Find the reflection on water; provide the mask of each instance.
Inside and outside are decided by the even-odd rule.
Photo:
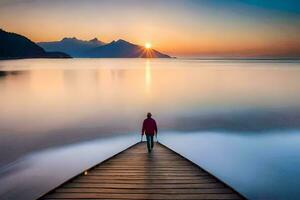
[[[170,133],[161,135],[159,140],[202,167],[230,185],[249,199],[260,199],[264,200],[269,199],[274,200],[278,199],[291,200],[297,199],[300,194],[299,188],[300,174],[300,160],[299,156],[300,148],[300,136],[299,131],[278,131],[273,133],[263,134],[249,133],[239,134],[216,132],[198,132],[182,134],[183,133]]]
[[[21,71],[0,71],[0,78],[6,76],[13,75],[17,75],[23,72]]]
[[[136,134],[140,131],[140,125],[146,112],[151,111],[157,120],[161,132],[171,131],[190,132],[227,132],[261,134],[277,131],[299,130],[300,124],[300,64],[296,62],[272,62],[236,61],[212,61],[165,59],[70,59],[64,60],[31,59],[21,60],[0,61],[0,89],[1,93],[0,104],[0,167],[5,167],[10,163],[36,151],[101,138],[108,138],[114,135],[118,136],[129,133]]]
[[[145,81],[146,93],[149,93],[151,90],[151,69],[150,62],[148,59],[145,64]]]
[[[0,170],[1,179],[0,180],[0,199],[16,199],[29,200],[36,199],[46,193],[51,189],[56,187],[67,180],[87,169],[110,157],[138,141],[135,137],[127,135],[128,136],[115,137],[108,139],[91,141],[89,142],[83,142],[79,144],[67,145],[62,148],[50,149],[37,152],[16,161],[5,167]]]

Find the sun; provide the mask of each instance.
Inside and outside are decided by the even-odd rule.
[[[146,50],[147,49],[151,49],[152,45],[150,42],[146,42],[145,45]]]

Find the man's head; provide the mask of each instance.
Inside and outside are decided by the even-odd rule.
[[[149,111],[147,114],[147,118],[151,118],[152,115]]]

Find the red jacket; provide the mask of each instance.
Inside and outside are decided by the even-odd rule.
[[[144,120],[142,130],[142,136],[145,132],[146,135],[155,135],[153,134],[157,133],[157,126],[156,121],[152,118],[148,118]]]

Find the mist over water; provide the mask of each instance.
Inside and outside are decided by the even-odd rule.
[[[9,179],[11,187],[23,189],[12,177],[16,175],[23,178],[28,172],[24,171],[24,162],[28,170],[35,173],[38,168],[39,178],[36,185],[44,185],[39,194],[48,190],[57,184],[86,168],[87,163],[75,162],[74,171],[64,177],[63,173],[49,182],[49,174],[54,173],[50,169],[46,170],[46,165],[36,167],[42,157],[50,156],[49,151],[54,152],[51,156],[53,163],[57,162],[55,155],[68,155],[58,153],[69,148],[86,150],[89,145],[80,145],[84,142],[99,141],[99,154],[110,146],[112,154],[138,140],[142,122],[147,112],[151,111],[158,123],[159,129],[163,136],[163,142],[185,154],[198,164],[204,163],[206,168],[232,185],[248,197],[258,198],[250,185],[256,182],[248,176],[243,178],[244,182],[239,182],[240,177],[227,177],[228,171],[218,168],[218,152],[225,152],[229,156],[228,165],[238,170],[248,170],[244,163],[255,166],[258,162],[267,161],[277,154],[283,157],[299,153],[299,148],[288,148],[289,140],[294,140],[292,136],[299,135],[300,121],[300,63],[283,61],[224,61],[165,59],[77,59],[59,60],[49,59],[0,61],[0,185]],[[207,157],[196,156],[210,151],[210,144],[220,145],[220,141],[232,141],[232,148],[215,147],[210,159],[216,162],[209,162]],[[71,158],[79,161],[83,157],[92,160],[89,164],[100,162],[104,158],[93,153],[79,154]],[[279,135],[283,138],[286,145],[272,145],[267,156],[258,156],[274,139],[280,144]],[[299,159],[293,163],[285,159],[283,165],[278,161],[283,171],[289,171],[291,166],[300,165]],[[272,166],[264,165],[268,169],[263,171],[273,171],[272,178],[293,176],[289,173],[274,172]],[[292,193],[295,189],[282,188],[281,193],[271,199],[286,197],[285,193]],[[0,187],[0,198],[9,188]],[[241,152],[240,156],[231,157],[233,150]],[[38,193],[28,191],[28,200]],[[250,150],[255,159],[245,156]],[[119,146],[120,138],[124,138],[124,146]],[[63,164],[55,170],[65,171]],[[201,144],[206,144],[198,148],[193,139]],[[256,142],[260,147],[261,152],[255,150]],[[268,173],[261,173],[260,177],[268,177]],[[188,142],[180,143],[183,138],[188,138]],[[270,197],[267,192],[260,197]],[[250,144],[245,136],[251,137]],[[193,145],[193,152],[187,150]],[[258,138],[265,136],[263,142]],[[300,173],[293,168],[293,173]],[[102,142],[107,144],[101,148]]]

